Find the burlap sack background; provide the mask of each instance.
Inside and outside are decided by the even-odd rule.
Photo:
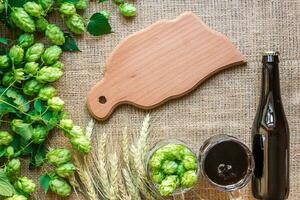
[[[150,112],[153,120],[150,142],[152,144],[163,138],[178,138],[191,145],[196,152],[203,142],[212,135],[223,133],[233,135],[239,138],[249,146],[251,141],[251,128],[260,94],[261,64],[261,53],[265,50],[279,50],[281,54],[280,61],[282,97],[287,117],[290,125],[291,141],[290,169],[291,173],[290,200],[300,199],[300,109],[300,12],[300,0],[294,0],[206,0],[139,0],[135,2],[138,9],[138,16],[132,20],[126,20],[118,14],[116,7],[107,2],[103,4],[92,2],[89,11],[85,14],[88,18],[91,14],[104,8],[112,12],[111,24],[115,33],[99,38],[92,37],[87,34],[77,42],[82,52],[78,53],[65,53],[62,58],[66,66],[64,77],[59,81],[60,95],[66,102],[66,108],[74,120],[82,126],[86,126],[90,119],[85,103],[87,90],[103,77],[105,60],[120,40],[129,34],[139,30],[161,19],[172,19],[185,11],[193,11],[198,15],[212,28],[225,34],[247,58],[247,65],[235,67],[220,73],[205,82],[190,94],[182,98],[170,102]],[[147,112],[127,105],[118,108],[107,122],[97,123],[94,134],[99,134],[106,131],[115,142],[123,127],[127,125],[132,134],[137,132],[143,118]],[[229,199],[224,193],[215,191],[205,181],[201,180],[198,186],[193,191],[186,195],[186,199],[203,199],[218,200]],[[50,146],[63,146],[66,142],[62,140],[61,134],[55,133]],[[243,199],[252,199],[249,186],[242,191]],[[52,195],[45,196],[41,194],[40,199],[59,199]],[[36,177],[38,173],[23,172]],[[69,199],[84,199],[74,195]]]

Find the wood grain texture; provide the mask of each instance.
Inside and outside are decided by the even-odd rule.
[[[87,101],[88,108],[90,112],[97,120],[106,120],[116,107],[121,104],[130,104],[145,109],[150,109],[159,105],[171,99],[182,96],[190,91],[209,77],[221,70],[235,65],[239,65],[245,63],[245,58],[229,40],[222,34],[212,30],[205,24],[201,20],[197,15],[187,11],[174,20],[169,21],[165,20],[160,21],[139,32],[133,34],[123,40],[115,49],[107,61],[105,74],[103,79],[92,88],[88,94]]]

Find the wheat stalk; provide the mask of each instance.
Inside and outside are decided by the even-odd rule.
[[[129,166],[129,146],[130,142],[128,136],[128,131],[127,127],[125,127],[122,132],[122,152],[123,160],[125,164],[125,165]]]
[[[74,163],[76,167],[76,171],[81,182],[85,187],[86,192],[89,199],[92,200],[96,200],[98,199],[97,196],[92,180],[91,180],[86,168],[84,168],[80,161],[78,159],[79,155],[77,153],[77,156],[74,156]]]
[[[128,169],[124,168],[123,167],[122,172],[124,179],[127,191],[131,199],[136,200],[140,200],[141,198],[139,192],[137,188],[133,182],[131,177],[128,171]]]

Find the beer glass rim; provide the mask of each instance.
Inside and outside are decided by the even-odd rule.
[[[206,140],[200,148],[199,155],[198,159],[199,159],[200,164],[201,168],[201,172],[204,177],[211,185],[217,189],[222,191],[229,192],[240,189],[247,185],[251,179],[252,173],[253,175],[254,165],[254,159],[252,153],[248,147],[236,137],[225,134],[220,134],[211,137]],[[218,144],[226,141],[231,141],[235,142],[241,146],[245,151],[247,155],[249,164],[248,167],[246,175],[239,181],[236,183],[228,185],[221,185],[211,180],[205,172],[205,168],[204,166],[206,157],[209,151],[210,150]]]

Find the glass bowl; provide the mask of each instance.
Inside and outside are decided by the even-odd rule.
[[[155,144],[150,150],[148,153],[146,161],[146,170],[148,179],[150,183],[150,185],[155,192],[159,194],[158,187],[160,186],[157,184],[153,182],[155,181],[152,181],[151,174],[151,170],[149,164],[150,160],[155,152],[159,149],[166,145],[171,144],[179,144],[184,146],[191,151],[195,158],[197,162],[197,170],[196,172],[197,176],[197,180],[193,187],[187,188],[178,188],[171,194],[174,195],[179,195],[185,193],[190,190],[196,185],[197,185],[198,179],[199,181],[200,166],[199,162],[198,157],[196,154],[187,144],[180,140],[174,139],[165,139],[155,143]]]

